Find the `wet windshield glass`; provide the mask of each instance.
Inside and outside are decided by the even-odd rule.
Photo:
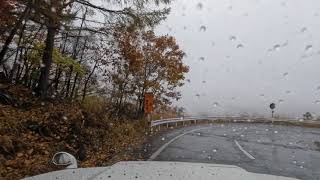
[[[319,73],[320,43],[319,22],[320,4],[317,0],[240,0],[58,0],[4,0],[0,4],[0,176],[7,180],[13,177],[22,178],[64,169],[111,166],[98,176],[96,171],[84,171],[85,177],[140,179],[156,176],[161,179],[179,179],[190,173],[190,179],[236,177],[250,177],[253,173],[271,175],[265,177],[287,177],[301,179],[320,179],[320,82]],[[234,174],[227,171],[228,164],[235,167]],[[71,171],[76,178],[83,171]],[[62,179],[67,176],[58,173],[53,176]],[[184,166],[192,169],[183,174]],[[180,169],[180,174],[171,169]],[[122,161],[143,161],[127,163]],[[149,172],[141,172],[145,167]]]

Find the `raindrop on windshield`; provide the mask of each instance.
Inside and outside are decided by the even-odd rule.
[[[205,28],[207,27],[203,25],[201,26],[200,27],[200,32],[205,32],[207,28]]]
[[[308,45],[305,47],[305,51],[307,51],[311,50],[313,46],[312,45]]]
[[[234,36],[230,36],[230,38],[228,38],[232,41],[235,41],[236,39],[236,37]]]
[[[284,92],[287,94],[291,94],[291,92],[292,91],[288,90]]]
[[[294,164],[297,164],[297,161],[295,160],[291,162]]]
[[[202,10],[203,9],[203,5],[200,1],[197,5],[197,9]]]
[[[307,29],[308,28],[304,27],[299,31],[303,33],[307,31]]]
[[[283,101],[285,100],[281,99],[277,101],[280,103],[280,104],[285,102]]]
[[[320,104],[320,100],[316,100],[315,102],[316,104]]]
[[[279,51],[281,46],[278,44],[277,44],[273,46],[273,50],[275,51]]]
[[[218,102],[214,102],[213,105],[214,107],[218,107],[219,105],[219,103]]]
[[[288,45],[288,41],[285,42],[280,46],[284,47]]]
[[[215,153],[218,151],[215,149],[211,150]]]
[[[199,60],[200,61],[204,61],[206,59],[204,57],[200,57]]]
[[[237,47],[238,48],[242,48],[245,47],[241,44],[238,44]]]
[[[283,73],[284,78],[285,77],[289,75],[288,74],[290,73],[287,72]]]
[[[165,139],[166,138],[162,137],[161,140],[164,141]]]
[[[277,132],[279,131],[274,131],[275,134],[279,133]]]

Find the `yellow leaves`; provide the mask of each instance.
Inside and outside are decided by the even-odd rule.
[[[52,57],[53,55],[53,62],[61,68],[66,71],[67,70],[69,70],[69,68],[73,68],[73,70],[81,75],[84,75],[85,73],[85,69],[77,60],[73,59],[67,55],[63,54],[56,48],[55,49],[54,47]],[[28,61],[32,63],[35,66],[40,66],[41,64],[43,52],[45,47],[43,43],[35,43],[33,47],[33,49],[27,56]]]

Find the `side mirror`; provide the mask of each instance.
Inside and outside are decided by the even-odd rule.
[[[68,166],[65,168],[77,168],[77,162],[76,158],[72,155],[66,152],[59,152],[55,154],[54,155],[52,159],[53,164],[59,166]]]

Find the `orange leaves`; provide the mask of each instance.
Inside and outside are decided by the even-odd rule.
[[[153,92],[156,94],[158,101],[162,101],[167,104],[169,103],[169,99],[177,99],[180,95],[174,92],[175,87],[181,86],[183,85],[182,81],[184,78],[184,74],[188,72],[189,68],[185,65],[182,60],[185,54],[179,47],[174,37],[168,36],[158,36],[152,31],[137,30],[133,31],[123,28],[116,32],[114,37],[118,43],[119,53],[121,57],[116,65],[117,73],[112,75],[113,79],[112,83],[121,91],[124,89],[132,88],[134,94],[127,94],[127,96],[133,96],[142,97],[143,93],[148,91]],[[123,95],[117,97],[123,98],[124,92],[120,92],[116,94],[123,94]],[[163,95],[169,98],[162,98]]]

